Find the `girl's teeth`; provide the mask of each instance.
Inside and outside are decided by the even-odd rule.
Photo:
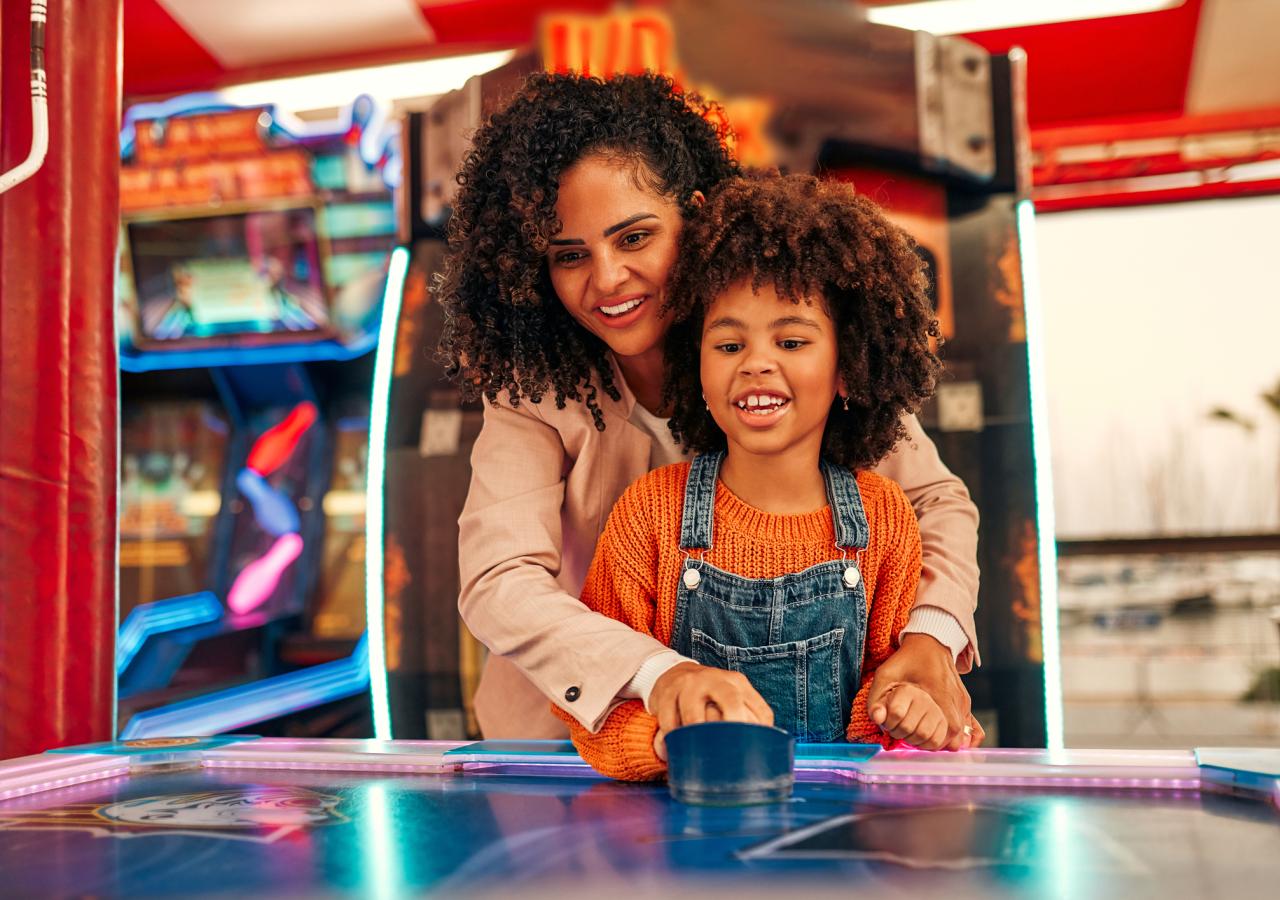
[[[740,408],[758,415],[765,415],[769,414],[785,405],[788,401],[784,398],[771,396],[752,395],[737,403]]]

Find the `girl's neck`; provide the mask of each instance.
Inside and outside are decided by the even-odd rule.
[[[789,452],[772,456],[762,456],[734,450],[731,446],[720,470],[720,480],[742,501],[755,508],[771,514],[790,515],[809,513],[821,509],[828,504],[825,482],[819,464],[818,452]]]
[[[638,403],[651,413],[661,417],[670,417],[671,411],[663,408],[664,358],[662,345],[657,345],[639,356],[623,356],[615,354],[619,368],[628,387]]]

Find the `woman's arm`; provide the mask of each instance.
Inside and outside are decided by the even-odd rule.
[[[870,718],[867,702],[877,671],[899,647],[898,636],[907,622],[914,604],[920,577],[922,555],[919,528],[908,500],[895,484],[881,482],[880,489],[866,511],[874,545],[868,547],[863,575],[870,601],[860,685],[854,700],[847,732],[848,741],[856,743],[880,743],[887,746],[894,740]]]
[[[472,451],[472,478],[466,503],[459,521],[460,613],[469,628],[491,651],[512,661],[539,690],[587,730],[597,728],[619,693],[647,658],[666,649],[658,640],[590,610],[555,581],[562,565],[562,508],[565,498],[565,473],[570,462],[558,432],[541,418],[535,406],[527,403],[514,408],[504,403],[486,406],[483,426]],[[578,543],[593,544],[595,534]],[[568,703],[566,692],[578,699]]]
[[[978,513],[964,485],[942,462],[933,443],[923,430],[915,416],[904,417],[907,435],[875,469],[877,473],[894,481],[900,486],[913,507],[918,522],[922,546],[923,570],[914,602],[917,611],[908,631],[929,634],[945,646],[953,646],[955,629],[946,618],[935,614],[935,610],[949,614],[962,631],[967,643],[956,658],[956,668],[961,673],[969,671],[975,662],[979,662],[974,617],[978,590],[977,541]]]
[[[653,636],[656,609],[658,551],[656,534],[635,484],[618,501],[602,533],[583,588],[581,603],[639,633]],[[654,744],[659,730],[658,718],[646,711],[642,702],[631,699],[613,710],[597,733],[592,733],[554,704],[551,710],[569,725],[571,738],[583,759],[603,775],[620,780],[639,781],[660,779],[666,772],[666,765],[657,755]]]

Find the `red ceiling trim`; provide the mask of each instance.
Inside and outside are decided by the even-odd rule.
[[[1038,148],[1045,148],[1109,142],[1120,140],[1132,140],[1257,130],[1280,127],[1280,106],[1207,115],[1170,117],[1153,119],[1110,121],[1054,128],[1038,128],[1033,135],[1033,144]]]
[[[1228,179],[1245,174],[1234,167],[1280,159],[1280,108],[1130,123],[1114,123],[1039,131],[1033,137],[1033,191],[1043,209],[1052,209],[1119,204],[1116,195],[1128,195],[1127,204],[1269,192],[1269,181],[1233,182]]]
[[[1130,188],[1116,187],[1107,192],[1077,196],[1053,196],[1034,190],[1032,196],[1035,208],[1040,213],[1050,213],[1093,208],[1109,208],[1276,194],[1280,192],[1280,178],[1241,183],[1223,182],[1159,190],[1137,191]]]

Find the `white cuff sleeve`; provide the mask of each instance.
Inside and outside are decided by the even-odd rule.
[[[661,651],[645,660],[632,678],[619,692],[618,697],[624,699],[641,699],[647,712],[649,710],[649,696],[657,680],[670,669],[679,664],[694,661],[672,650]]]
[[[911,610],[908,623],[899,635],[910,633],[922,633],[932,637],[951,650],[954,660],[969,646],[968,638],[955,616],[940,607],[930,606],[917,606]]]

